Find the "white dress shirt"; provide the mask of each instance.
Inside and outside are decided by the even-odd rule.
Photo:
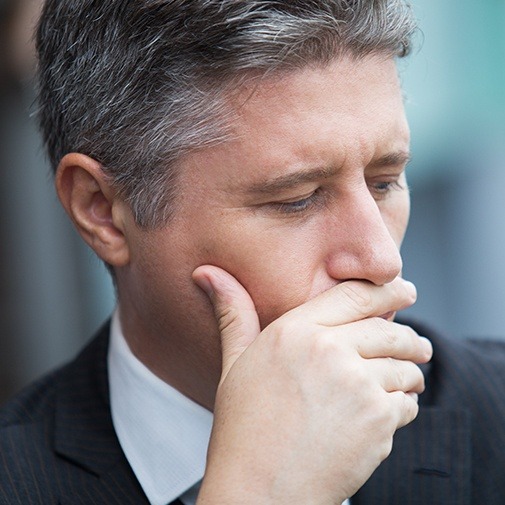
[[[155,375],[133,355],[123,336],[117,309],[111,323],[111,338],[108,357],[111,408],[113,424],[124,453],[147,497],[152,505],[165,505],[178,498],[186,505],[194,505],[200,482],[204,474],[207,450],[213,419],[212,413],[187,398]]]
[[[117,309],[112,318],[110,343],[108,357],[110,396],[112,418],[115,430],[124,453],[151,505],[166,505],[178,498],[186,505],[195,505],[201,481],[204,474],[207,450],[213,419],[213,414],[186,397],[156,376],[133,355],[123,335]],[[347,500],[343,505],[350,505]]]

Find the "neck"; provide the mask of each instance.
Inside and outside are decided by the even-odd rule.
[[[201,334],[195,335],[190,331],[186,325],[165,323],[162,329],[147,325],[131,311],[121,303],[119,314],[123,335],[133,353],[151,372],[189,398],[209,410],[213,411],[216,391],[220,377],[221,361],[219,342],[216,337],[201,338]],[[218,345],[208,345],[214,342]],[[210,367],[209,364],[218,364]]]

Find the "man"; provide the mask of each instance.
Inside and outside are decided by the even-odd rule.
[[[57,194],[80,234],[111,270],[117,288],[118,308],[110,322],[75,361],[29,388],[4,408],[1,417],[1,503],[305,504],[436,503],[505,503],[505,486],[499,477],[504,461],[504,348],[497,344],[459,344],[433,335],[434,359],[431,344],[410,327],[394,322],[395,313],[415,302],[415,287],[401,279],[400,246],[408,220],[409,200],[404,171],[409,158],[409,136],[394,59],[408,53],[414,26],[409,8],[402,0],[279,1],[47,0],[39,28],[40,120],[56,175]]]

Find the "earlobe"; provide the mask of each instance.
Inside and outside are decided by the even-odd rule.
[[[61,161],[57,169],[55,183],[59,199],[81,236],[102,260],[114,267],[125,266],[129,261],[129,250],[125,232],[125,227],[127,207],[118,196],[104,173],[101,164],[84,154],[72,153],[65,156]]]

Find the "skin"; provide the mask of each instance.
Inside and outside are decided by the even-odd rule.
[[[416,394],[423,391],[423,378],[415,364],[429,360],[432,348],[411,330],[393,322],[394,312],[415,302],[415,288],[399,278],[402,266],[399,250],[409,218],[409,196],[404,173],[409,154],[409,135],[394,60],[381,54],[356,61],[345,57],[325,67],[309,67],[284,76],[267,79],[229,98],[236,113],[235,140],[189,154],[180,163],[180,199],[173,219],[166,227],[148,231],[136,227],[129,209],[111,187],[97,162],[77,153],[66,155],[59,167],[56,182],[60,198],[84,239],[116,272],[122,327],[132,351],[158,376],[216,414],[209,456],[209,464],[198,503],[337,503],[356,491],[391,450],[392,434],[417,415]]]
[[[404,163],[374,169],[373,161],[391,153],[409,153],[409,134],[393,61],[372,60],[361,66],[349,61],[325,71],[303,71],[285,79],[262,84],[243,105],[250,93],[248,89],[234,101],[240,115],[236,127],[237,141],[193,154],[184,160],[181,166],[180,190],[184,197],[177,210],[176,218],[167,229],[146,233],[138,230],[129,219],[127,229],[131,260],[118,274],[122,319],[127,338],[135,353],[164,379],[207,407],[213,404],[213,390],[200,391],[199,383],[216,384],[220,371],[220,355],[217,334],[212,314],[190,279],[194,268],[207,263],[219,266],[234,275],[252,296],[263,327],[290,309],[346,279],[365,279],[379,285],[393,280],[401,270],[399,248],[408,221],[409,199],[404,176]],[[321,178],[272,194],[250,194],[251,186],[263,186],[276,177],[319,168],[336,171],[333,177]],[[303,199],[318,190],[322,193],[311,210],[291,214],[280,211],[279,203]],[[375,190],[372,186],[396,182],[402,187],[385,193]],[[187,368],[176,364],[190,361],[200,377],[187,377]],[[187,356],[174,339],[173,334],[184,335],[185,347],[192,349]],[[164,356],[173,356],[173,363],[167,363]]]

